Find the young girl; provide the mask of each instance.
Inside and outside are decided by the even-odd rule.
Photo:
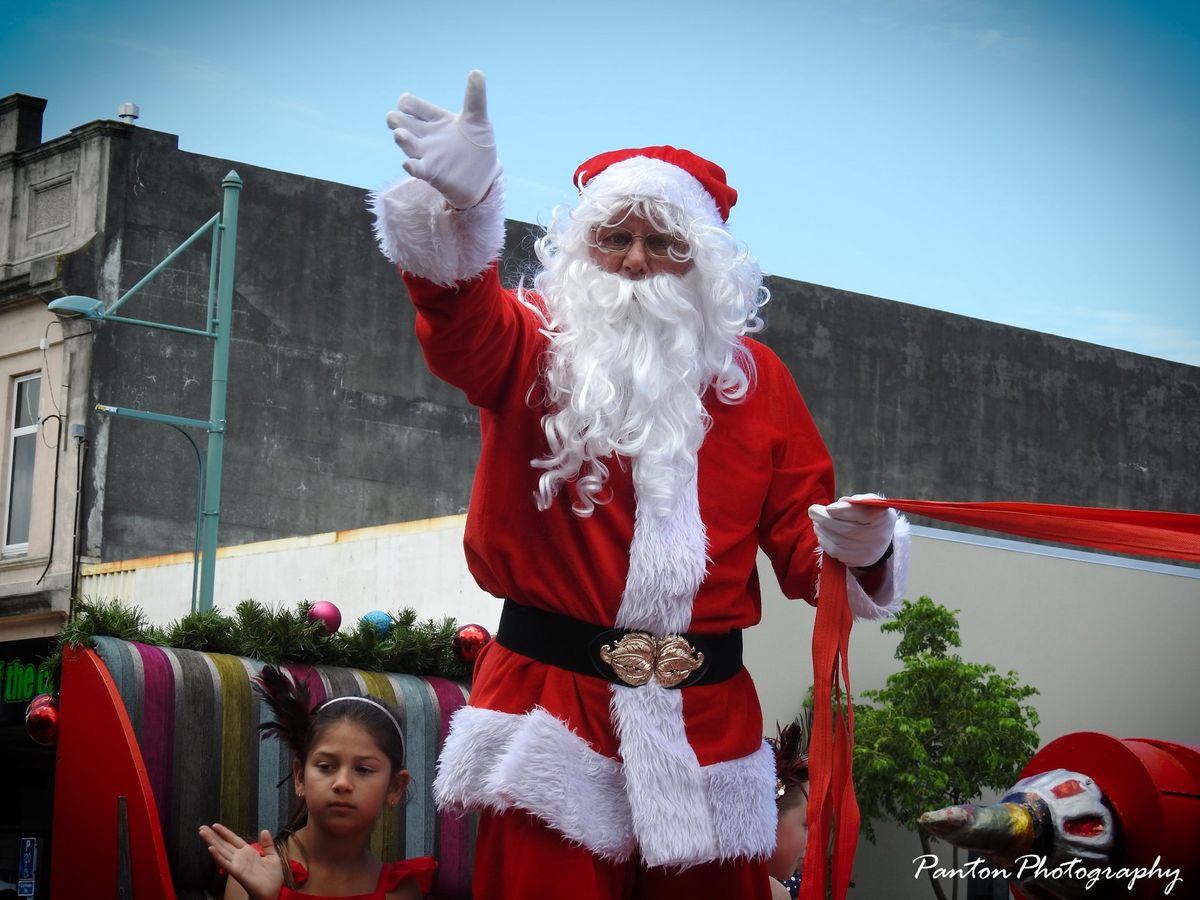
[[[216,863],[229,874],[224,900],[290,900],[294,898],[352,898],[356,900],[421,900],[430,889],[436,863],[430,856],[384,864],[371,853],[369,845],[374,822],[386,805],[395,806],[403,797],[410,777],[404,767],[404,739],[397,717],[378,699],[366,697],[334,697],[313,709],[306,684],[294,682],[274,667],[267,666],[255,680],[277,720],[259,726],[264,734],[277,734],[293,751],[293,783],[299,804],[288,825],[274,838],[264,829],[259,844],[248,843],[221,824],[198,829]]]
[[[807,814],[808,796],[808,752],[810,721],[807,714],[802,714],[797,720],[779,731],[777,740],[770,741],[775,751],[777,776],[776,791],[776,803],[778,815],[776,848],[768,863],[772,900],[791,900],[795,895],[784,882],[799,885],[796,875],[805,854],[808,838]]]

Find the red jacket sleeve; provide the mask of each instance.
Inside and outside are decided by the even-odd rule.
[[[772,478],[763,507],[759,530],[760,545],[771,561],[784,595],[792,599],[803,599],[815,605],[819,567],[818,545],[808,512],[809,505],[831,503],[834,487],[834,470],[831,458],[814,421],[790,373],[780,360],[772,354],[770,372],[759,373],[771,383],[765,388],[771,392],[771,416],[779,432],[772,450]]]
[[[542,340],[537,315],[519,300],[514,292],[502,288],[495,263],[478,277],[446,288],[407,273],[402,273],[417,314],[416,333],[429,368],[436,376],[462,389],[471,403],[478,407],[494,409],[510,390],[525,390],[529,386],[518,383],[532,343]]]

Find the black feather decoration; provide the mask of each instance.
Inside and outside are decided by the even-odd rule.
[[[259,729],[263,739],[272,734],[282,741],[298,756],[302,755],[304,742],[310,725],[313,704],[310,690],[306,682],[297,682],[274,665],[265,665],[258,676],[252,679],[274,714],[275,720],[261,723]]]
[[[811,734],[812,718],[812,709],[805,709],[793,722],[782,728],[777,725],[777,738],[769,741],[775,752],[777,778],[786,785],[808,781],[808,754]]]

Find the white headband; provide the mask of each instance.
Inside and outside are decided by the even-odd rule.
[[[402,729],[398,721],[395,717],[387,708],[377,701],[367,697],[348,695],[331,698],[322,703],[318,710],[335,702],[344,701],[356,701],[366,703],[384,712],[395,727],[401,740],[402,748],[404,745],[404,738]]]

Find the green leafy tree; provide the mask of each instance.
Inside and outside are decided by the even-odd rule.
[[[973,801],[986,789],[1002,791],[1011,786],[1038,746],[1038,714],[1026,701],[1039,691],[1019,683],[1015,671],[1000,676],[993,666],[966,662],[950,650],[961,646],[955,609],[951,611],[923,595],[916,603],[905,600],[897,617],[882,625],[882,631],[902,634],[895,655],[904,667],[888,678],[884,689],[863,691],[861,697],[871,704],[855,704],[854,782],[866,837],[874,842],[873,821],[887,820],[918,833],[924,853],[929,854],[932,837],[916,822],[921,813]],[[940,885],[931,875],[930,881],[938,900],[946,900]],[[954,848],[953,869],[958,870],[958,848]],[[958,882],[953,878],[953,896],[957,896]]]

